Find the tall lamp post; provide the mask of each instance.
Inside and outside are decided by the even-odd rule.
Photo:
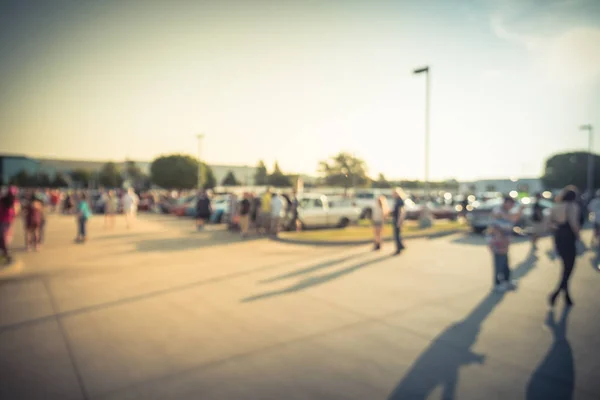
[[[203,188],[203,169],[201,155],[201,149],[202,141],[204,137],[204,134],[198,134],[196,136],[198,143],[198,154],[197,154],[199,162],[198,165],[198,178],[197,185],[199,190]]]
[[[430,66],[426,66],[414,70],[413,73],[416,75],[424,73],[426,78],[425,109],[425,153],[424,162],[425,166],[424,173],[424,188],[426,199],[429,194],[430,187],[429,180],[429,163],[430,121]],[[421,217],[420,224],[423,229],[432,225],[432,218],[425,203]]]
[[[592,199],[594,188],[594,166],[593,143],[593,128],[591,124],[589,124],[580,126],[580,130],[588,130],[588,163],[587,180],[587,184],[588,200]]]

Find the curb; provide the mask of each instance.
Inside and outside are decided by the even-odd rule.
[[[331,241],[309,240],[304,240],[281,237],[271,238],[269,239],[271,240],[282,243],[303,245],[316,246],[354,246],[372,244],[374,240],[370,239],[343,241]],[[435,238],[447,236],[459,233],[469,232],[468,230],[460,229],[455,229],[446,231],[427,234],[420,234],[403,237],[402,240],[420,239],[427,238]],[[382,240],[388,242],[393,240],[393,237],[387,237]]]

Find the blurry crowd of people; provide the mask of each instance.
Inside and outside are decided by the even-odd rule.
[[[228,195],[228,212],[225,220],[230,231],[239,231],[242,237],[247,237],[251,231],[261,235],[275,236],[283,229],[301,229],[298,217],[298,199],[295,191],[288,193],[278,193],[267,187],[264,193],[245,192],[239,197],[233,193]],[[210,219],[213,211],[210,200],[210,193],[201,189],[197,194],[196,211],[196,225],[198,229],[202,229]]]

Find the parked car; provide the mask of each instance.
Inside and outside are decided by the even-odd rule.
[[[467,219],[473,231],[477,233],[483,233],[489,226],[492,220],[492,213],[494,209],[502,205],[504,199],[500,198],[497,198],[481,202],[475,201],[472,205],[473,209],[467,215]],[[527,197],[517,201],[510,213],[516,213],[521,206],[525,206],[522,215],[515,225],[514,231],[518,234],[525,234],[530,233],[533,225],[532,217],[533,213],[533,205],[536,199]],[[546,199],[541,199],[540,203],[545,220],[549,217],[550,210],[554,203]]]
[[[211,203],[212,211],[210,222],[217,224],[224,223],[229,217],[229,198],[226,194],[225,196],[220,196],[213,198]]]
[[[353,199],[356,207],[359,207],[361,211],[360,219],[370,219],[372,214],[372,210],[375,206],[375,202],[378,197],[383,194],[385,195],[389,203],[392,198],[384,193],[380,190],[370,190],[368,191],[360,191],[355,194]]]
[[[302,229],[333,227],[345,227],[351,224],[357,223],[361,214],[361,208],[356,206],[352,200],[336,197],[329,198],[325,195],[313,193],[308,193],[298,197],[298,216]],[[291,221],[284,221],[285,228],[291,226]]]
[[[442,204],[430,201],[426,203],[426,204],[430,211],[433,218],[436,219],[443,219],[456,220],[458,216],[458,212],[457,207],[450,204]],[[422,204],[417,204],[409,198],[404,200],[406,215],[406,219],[411,220],[419,220],[423,211],[424,205]]]
[[[191,203],[194,203],[194,207],[195,205],[195,195],[191,195],[193,196],[190,196],[179,198],[171,208],[170,211],[173,214],[177,216],[186,216],[186,209],[189,208]]]

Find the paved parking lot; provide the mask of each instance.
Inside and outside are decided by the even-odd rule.
[[[575,306],[566,313],[560,303],[554,315],[549,315],[545,298],[558,279],[559,263],[545,257],[551,241],[545,240],[537,258],[529,254],[527,242],[514,245],[511,254],[513,268],[522,281],[517,292],[492,294],[490,258],[482,238],[466,236],[411,240],[406,254],[390,258],[391,246],[375,254],[367,246],[323,248],[282,244],[262,239],[244,241],[218,229],[195,233],[191,221],[159,216],[143,216],[130,231],[120,219],[114,231],[103,230],[101,217],[92,219],[89,242],[84,245],[73,244],[75,225],[73,218],[57,216],[50,218],[46,243],[39,253],[17,253],[23,269],[16,277],[0,279],[0,399],[268,399],[600,399],[600,303],[598,299],[600,280],[591,252],[579,259],[572,284]]]

